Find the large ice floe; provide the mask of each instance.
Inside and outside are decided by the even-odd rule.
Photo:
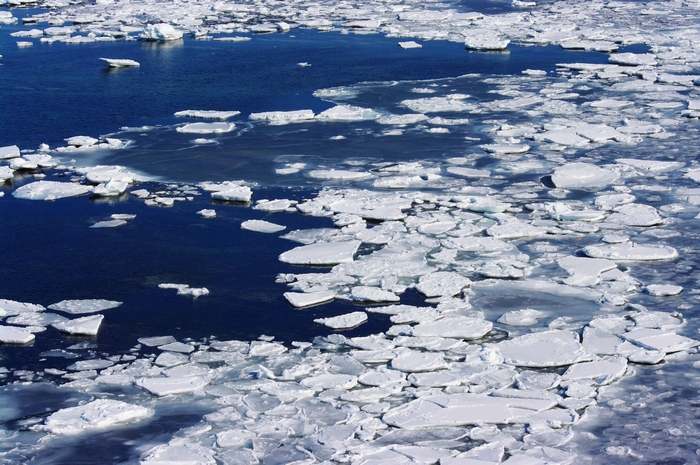
[[[127,352],[109,353],[98,337],[113,313],[130,310],[128,301],[71,298],[48,305],[0,299],[0,344],[18,352],[53,336],[68,347],[42,352],[42,370],[18,368],[10,357],[0,359],[5,394],[56,385],[69,399],[56,410],[14,414],[18,406],[2,403],[1,456],[7,463],[37,459],[70,436],[125,430],[133,439],[169,411],[196,405],[198,415],[183,415],[176,430],[122,442],[134,463],[245,463],[458,464],[691,463],[700,449],[695,418],[699,368],[695,245],[700,206],[697,130],[700,113],[697,2],[664,1],[656,5],[638,2],[514,2],[506,13],[488,15],[462,11],[455,4],[411,1],[324,4],[320,2],[161,3],[99,1],[87,4],[44,3],[52,9],[27,18],[27,27],[48,24],[15,36],[41,38],[40,43],[137,35],[146,41],[168,41],[225,33],[287,33],[291,27],[382,33],[390,39],[446,40],[462,44],[473,53],[505,49],[512,45],[550,45],[611,54],[606,64],[558,63],[556,71],[528,70],[519,76],[468,75],[436,81],[372,83],[315,92],[333,106],[317,114],[305,109],[251,112],[245,123],[228,122],[238,111],[185,110],[174,116],[222,120],[171,126],[173,133],[220,135],[245,124],[249,134],[290,123],[303,130],[332,126],[338,142],[362,135],[404,137],[410,142],[459,137],[459,151],[444,148],[448,156],[382,161],[381,156],[309,163],[281,161],[275,172],[324,185],[313,195],[298,199],[265,199],[249,209],[261,217],[236,223],[235,232],[278,234],[287,226],[261,219],[274,212],[325,219],[328,227],[296,229],[279,238],[297,243],[277,255],[279,293],[293,308],[317,312],[315,338],[306,341],[221,340],[215,335],[196,341],[155,334],[138,339]],[[193,201],[206,228],[252,201],[256,184],[245,181],[208,182],[178,187],[153,183],[121,166],[81,167],[60,158],[102,149],[130,149],[123,139],[75,136],[62,147],[22,151],[16,146],[0,147],[0,177],[13,192],[7,203],[81,196],[118,197],[127,192],[151,206],[170,206],[173,215]],[[157,287],[193,297],[207,296],[209,289],[160,281]],[[355,312],[322,313],[337,303],[355,306]],[[614,52],[631,44],[644,44],[644,53]],[[104,59],[111,66],[135,65],[128,60]],[[415,41],[400,41],[402,49],[419,48]],[[12,16],[0,11],[2,24],[14,24]],[[221,215],[204,208],[211,199]]]

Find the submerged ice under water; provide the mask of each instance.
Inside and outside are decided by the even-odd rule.
[[[145,26],[144,17],[121,4],[70,5],[50,11],[13,9],[0,15],[3,77],[12,104],[0,108],[4,131],[0,145],[2,188],[0,242],[9,245],[0,274],[0,381],[0,449],[5,463],[436,463],[445,464],[694,463],[700,446],[696,417],[698,356],[696,223],[699,213],[697,52],[691,40],[695,10],[687,3],[663,2],[663,9],[635,2],[575,4],[515,2],[503,11],[474,12],[477,5],[368,4],[330,8],[310,1],[290,12],[285,5],[221,4],[203,13],[197,4],[140,4],[150,23],[171,22],[178,27]],[[152,37],[179,36],[178,28],[210,41],[135,42],[138,31]],[[71,83],[80,112],[58,104],[53,88]],[[104,71],[98,59],[110,52],[141,65]],[[459,42],[473,45],[475,37],[492,48],[511,41],[506,53],[466,52]],[[36,59],[47,72],[37,75],[19,64]],[[396,45],[411,38],[423,47]]]

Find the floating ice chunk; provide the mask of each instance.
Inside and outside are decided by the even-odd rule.
[[[537,324],[539,319],[543,318],[548,315],[544,312],[532,309],[523,309],[519,310],[511,311],[502,315],[496,322],[510,326],[515,326],[519,327],[524,326],[531,326]]]
[[[615,357],[608,359],[578,363],[569,367],[566,372],[562,375],[562,380],[566,381],[584,379],[591,379],[595,380],[597,384],[608,384],[614,380],[624,375],[627,369],[627,359],[622,357]]]
[[[375,120],[381,116],[379,113],[371,109],[348,105],[338,105],[316,115],[315,119],[317,120],[330,122],[333,121],[340,121],[345,122],[358,121]]]
[[[501,224],[495,225],[487,229],[486,232],[488,235],[498,239],[512,239],[526,237],[536,237],[546,235],[548,230],[526,223],[522,222],[515,220],[517,221],[508,221]]]
[[[361,180],[371,178],[372,174],[367,172],[363,172],[346,170],[339,170],[332,169],[328,170],[312,170],[307,174],[312,178],[328,180]]]
[[[294,111],[279,111],[256,113],[251,113],[248,118],[252,120],[271,122],[269,123],[279,125],[295,122],[312,120],[315,116],[312,110],[298,110]]]
[[[164,41],[181,39],[184,32],[176,30],[173,26],[165,23],[161,23],[159,24],[153,24],[145,27],[140,37],[145,40]]]
[[[339,374],[328,373],[307,377],[301,380],[299,384],[304,387],[313,389],[319,391],[326,389],[341,389],[348,390],[354,388],[357,384],[357,376],[345,374]]]
[[[606,209],[611,209],[618,206],[627,204],[632,203],[636,200],[635,196],[631,194],[622,193],[620,194],[605,194],[597,196],[595,201],[595,205],[599,206]]]
[[[61,332],[73,335],[80,335],[93,336],[97,335],[100,326],[105,316],[98,314],[65,321],[52,324],[51,326]]]
[[[142,178],[131,172],[125,170],[124,166],[109,166],[99,165],[97,166],[76,169],[76,172],[84,175],[87,181],[94,184],[114,182],[120,181],[123,182],[131,183]]]
[[[537,141],[542,141],[566,146],[581,147],[588,145],[591,141],[589,139],[579,136],[576,130],[572,128],[567,128],[563,129],[559,129],[547,131],[543,133],[534,135],[534,139]]]
[[[79,147],[83,147],[85,146],[89,147],[98,144],[99,140],[89,136],[75,136],[65,139],[64,139],[69,146]]]
[[[409,330],[409,335],[420,337],[439,337],[465,339],[478,339],[490,332],[493,327],[492,323],[483,319],[459,315],[455,316],[448,316],[438,320],[420,323]]]
[[[0,325],[0,343],[9,344],[25,344],[33,341],[36,337],[31,332],[25,329],[17,327],[2,325]]]
[[[80,300],[65,300],[48,306],[49,309],[56,310],[72,314],[84,314],[93,313],[117,307],[123,304],[122,302],[97,299],[84,299]]]
[[[0,160],[16,158],[20,157],[20,151],[17,145],[9,146],[0,147]]]
[[[337,294],[333,291],[317,291],[315,292],[302,293],[294,292],[287,292],[283,294],[286,300],[295,307],[304,307],[316,305],[327,302],[334,299]]]
[[[599,283],[599,278],[600,274],[606,271],[612,270],[617,268],[616,263],[610,260],[597,258],[591,258],[570,256],[557,260],[558,265],[568,272],[571,276],[564,283],[576,286],[590,286]]]
[[[553,183],[557,188],[576,189],[598,188],[607,186],[615,181],[618,176],[615,172],[587,163],[570,163],[557,168],[551,177]]]
[[[647,328],[637,328],[621,335],[624,339],[646,349],[666,353],[670,353],[689,349],[700,345],[700,341],[685,337],[668,330]]]
[[[141,64],[134,60],[128,59],[119,59],[101,58],[99,59],[107,63],[109,67],[119,68],[124,67],[137,67]]]
[[[105,197],[118,196],[125,192],[130,185],[130,181],[126,181],[115,179],[111,179],[107,182],[94,187],[93,192],[92,190],[93,195]]]
[[[586,255],[593,258],[603,258],[613,260],[620,260],[624,261],[629,260],[641,261],[656,260],[668,260],[678,257],[678,252],[673,247],[660,245],[643,245],[630,242],[611,244],[601,245],[589,245],[579,250]]]
[[[651,54],[622,53],[617,53],[609,55],[608,61],[609,63],[632,66],[657,66],[657,61],[655,55]]]
[[[656,209],[652,205],[635,204],[626,204],[615,208],[615,212],[609,216],[608,221],[620,223],[629,226],[635,226],[648,227],[663,224],[663,220],[658,213]]]
[[[256,204],[252,209],[269,212],[288,211],[294,211],[292,207],[296,202],[286,199],[281,199],[273,200],[261,199],[263,200],[258,200]]]
[[[406,41],[402,42],[399,42],[398,45],[403,49],[409,49],[422,48],[422,45],[414,41]]]
[[[356,327],[364,323],[369,319],[365,312],[358,311],[333,317],[316,319],[313,322],[335,330],[340,329],[348,329]]]
[[[139,463],[145,465],[216,465],[217,461],[214,458],[215,451],[195,443],[186,442],[182,443],[176,442],[169,444],[159,445],[148,451],[140,461]]]
[[[215,218],[216,216],[216,211],[213,209],[204,209],[197,212],[197,214],[203,218]]]
[[[8,166],[1,166],[0,169],[0,184],[6,182],[14,177],[14,172],[16,171],[12,168]]]
[[[477,105],[462,101],[470,96],[458,94],[442,97],[431,97],[416,99],[403,100],[400,104],[406,107],[417,113],[452,112],[463,112],[473,110]]]
[[[181,342],[176,341],[168,343],[162,345],[158,345],[158,349],[165,351],[168,351],[182,353],[190,353],[194,351],[194,347],[192,345],[183,343]]]
[[[249,202],[252,196],[252,190],[247,186],[237,185],[231,185],[211,193],[211,199],[235,202]]]
[[[153,347],[168,344],[177,340],[172,336],[157,336],[155,337],[147,337],[139,338],[138,341],[139,343],[149,347]]]
[[[410,350],[400,354],[391,360],[391,368],[405,373],[428,372],[447,368],[447,363],[442,352],[421,352]]]
[[[29,41],[19,41],[16,43],[17,47],[22,48],[30,47],[34,45],[34,43]]]
[[[618,139],[623,136],[619,131],[609,126],[602,124],[581,124],[576,126],[575,131],[576,129],[577,134],[593,142],[603,142],[614,139]]]
[[[204,123],[201,122],[197,123],[189,123],[176,128],[176,131],[181,133],[204,134],[216,134],[231,132],[237,126],[233,123],[220,122],[210,123]]]
[[[52,200],[69,197],[83,195],[92,192],[93,187],[75,183],[70,183],[51,181],[44,181],[42,180],[24,185],[20,187],[13,192],[13,196],[20,199],[37,200]]]
[[[59,435],[72,435],[81,433],[88,430],[97,429],[103,429],[111,426],[138,422],[150,417],[155,413],[149,408],[111,399],[98,399],[79,406],[62,409],[53,413],[44,420],[44,424],[33,427],[34,430],[43,431]]]
[[[454,167],[452,166],[445,169],[448,173],[468,178],[486,178],[491,176],[490,171],[486,170],[482,170],[463,167]]]
[[[523,335],[493,345],[505,358],[507,364],[526,367],[553,367],[571,365],[578,362],[590,360],[590,355],[586,353],[579,340],[579,335],[574,332],[554,330]]]
[[[287,228],[285,226],[274,223],[261,220],[247,220],[241,223],[241,228],[247,230],[264,233],[274,233],[279,232]]]
[[[481,146],[482,149],[490,153],[501,154],[519,154],[528,152],[530,150],[530,146],[526,144],[487,144]]]
[[[357,286],[352,288],[349,298],[351,300],[363,302],[396,302],[401,299],[393,292],[375,287],[367,286]]]
[[[281,254],[279,260],[286,263],[301,265],[332,265],[351,262],[361,243],[362,242],[353,240],[344,242],[316,243],[308,245],[297,247]]]
[[[427,116],[419,113],[410,114],[394,115],[383,116],[376,121],[381,124],[393,125],[397,125],[401,126],[409,124],[414,124],[423,121],[428,120]]]
[[[16,315],[26,313],[44,312],[45,308],[38,304],[25,303],[4,299],[0,299],[0,318],[7,316]]]
[[[644,290],[648,293],[653,296],[671,296],[680,294],[684,288],[681,286],[667,284],[665,285],[659,284],[651,284],[644,287]]]
[[[487,34],[476,33],[476,31],[468,30],[469,36],[465,38],[465,47],[470,50],[487,51],[496,51],[505,50],[511,41],[506,38],[497,37],[492,34],[486,33]]]
[[[660,173],[673,171],[681,168],[685,166],[685,162],[671,161],[649,160],[626,158],[618,158],[614,162],[626,165],[642,170],[655,173]]]
[[[163,396],[175,394],[189,393],[207,386],[211,381],[210,377],[196,376],[188,376],[184,377],[140,378],[136,380],[135,385],[157,396]]]
[[[185,110],[174,113],[174,116],[181,117],[197,118],[208,119],[214,119],[225,120],[240,114],[240,111],[228,111],[206,110]]]
[[[434,272],[420,277],[415,289],[427,297],[432,297],[453,296],[459,294],[463,289],[471,284],[471,280],[455,272]]]

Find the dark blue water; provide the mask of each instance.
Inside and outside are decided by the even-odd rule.
[[[318,112],[332,106],[313,97],[312,91],[322,88],[354,84],[365,81],[417,80],[451,77],[469,73],[500,74],[519,74],[523,69],[536,68],[554,72],[556,63],[568,61],[603,63],[608,59],[606,54],[567,52],[556,46],[540,47],[510,47],[509,53],[480,53],[467,51],[461,43],[425,40],[421,49],[402,50],[397,44],[399,40],[373,35],[322,33],[311,30],[295,29],[286,34],[253,35],[250,42],[234,43],[190,40],[159,43],[138,41],[83,44],[39,44],[38,39],[10,38],[10,32],[48,26],[44,24],[25,26],[20,25],[0,26],[0,64],[0,146],[16,144],[23,148],[35,148],[39,143],[62,144],[64,138],[79,135],[97,136],[115,131],[122,126],[136,126],[174,123],[173,112],[189,109],[240,110],[245,118],[251,112],[308,108]],[[138,68],[108,70],[99,57],[134,59],[142,65]],[[26,48],[16,47],[17,40],[32,40],[36,45]],[[35,14],[36,10],[14,10],[15,17]],[[310,67],[298,67],[299,62],[310,62]]]

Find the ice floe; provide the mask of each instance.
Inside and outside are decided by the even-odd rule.
[[[105,310],[118,307],[118,306],[122,305],[122,302],[97,299],[85,299],[81,300],[65,300],[48,306],[49,309],[63,312],[71,314],[83,314],[94,313]]]
[[[141,64],[134,60],[130,59],[120,59],[100,58],[100,60],[106,62],[109,67],[117,68],[128,67],[137,67]]]
[[[59,435],[72,435],[96,429],[105,429],[111,426],[139,422],[151,417],[154,413],[152,409],[142,406],[131,404],[121,401],[109,399],[98,399],[78,406],[62,409],[50,415],[45,419],[43,424],[33,427],[38,431],[44,431]]]

